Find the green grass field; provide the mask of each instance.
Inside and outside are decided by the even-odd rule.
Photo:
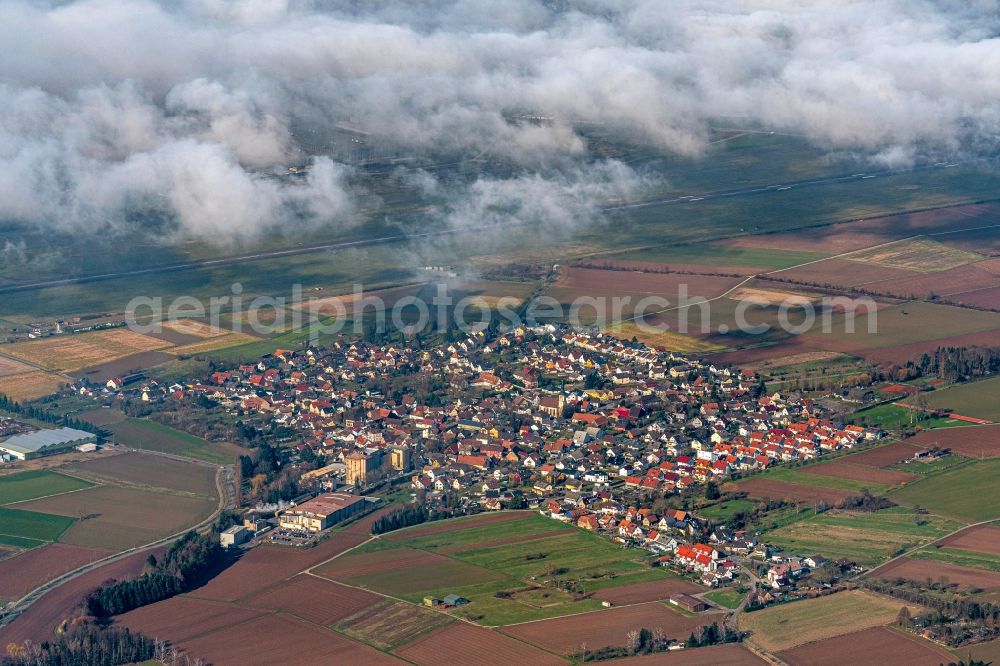
[[[623,547],[599,536],[533,513],[527,513],[522,517],[509,522],[478,526],[476,518],[458,520],[469,525],[464,529],[419,537],[419,528],[411,528],[414,538],[400,539],[409,530],[402,530],[372,542],[352,552],[352,557],[392,549],[418,549],[448,557],[451,561],[413,567],[397,573],[366,575],[344,581],[359,584],[417,604],[427,595],[439,597],[454,593],[470,599],[473,604],[456,609],[455,613],[492,626],[560,616],[600,608],[600,602],[594,599],[576,599],[556,586],[555,580],[575,581],[585,593],[629,584],[669,578],[671,574],[663,569],[650,567],[645,551]],[[530,536],[539,538],[527,541],[512,541]]]
[[[940,390],[927,393],[929,407],[974,417],[995,421],[1000,420],[1000,377],[995,377],[990,379],[962,384]]]
[[[847,558],[864,565],[872,566],[885,561],[899,552],[939,538],[961,527],[962,523],[935,515],[918,515],[911,509],[897,507],[872,513],[854,513],[834,511],[816,515],[769,532],[766,540],[782,549],[805,554],[819,554],[830,559]]]
[[[156,451],[195,458],[217,464],[228,464],[233,462],[234,456],[219,445],[150,420],[130,418],[119,423],[110,424],[105,427],[112,432],[117,443],[134,448]]]
[[[714,242],[668,247],[660,247],[614,255],[613,259],[683,264],[704,264],[708,267],[723,265],[742,266],[766,269],[782,269],[808,262],[827,258],[828,253],[770,249],[738,246],[721,242]]]
[[[751,511],[757,504],[751,500],[739,499],[732,499],[723,501],[713,505],[697,509],[695,512],[698,516],[719,522],[723,522],[727,520],[737,513],[743,511]]]
[[[936,561],[967,567],[1000,572],[1000,555],[958,549],[927,547],[910,555],[910,557]]]
[[[46,496],[87,488],[93,485],[88,481],[45,470],[32,470],[18,473],[7,476],[0,476],[0,505],[35,499]]]
[[[910,506],[918,505],[933,513],[972,523],[1000,517],[1000,485],[996,482],[1000,474],[1000,459],[989,459],[953,466],[939,473],[928,474],[916,481],[889,493],[888,497],[897,503]]]
[[[0,535],[17,538],[34,540],[38,542],[55,541],[75,522],[75,518],[69,517],[0,507]]]
[[[918,429],[931,429],[967,425],[969,423],[945,417],[934,417],[894,404],[884,404],[878,406],[858,411],[851,415],[850,420],[855,424],[867,426],[877,426],[887,430]]]
[[[745,594],[740,592],[734,588],[723,588],[706,593],[704,597],[717,604],[725,608],[737,608],[743,601]]]

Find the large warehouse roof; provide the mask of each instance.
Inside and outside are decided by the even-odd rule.
[[[4,449],[22,454],[30,454],[48,447],[67,445],[94,438],[94,434],[84,431],[66,427],[62,428],[42,430],[15,435],[5,440],[0,442],[0,449]]]

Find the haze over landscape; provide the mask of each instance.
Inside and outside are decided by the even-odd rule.
[[[719,666],[882,664],[980,666],[1000,662],[1000,172],[1000,4],[995,0],[9,0],[0,4],[0,666],[304,664]]]

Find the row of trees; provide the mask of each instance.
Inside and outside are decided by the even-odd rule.
[[[55,639],[37,644],[30,642],[8,645],[5,655],[0,656],[0,666],[115,666],[119,664],[138,663],[154,658],[155,645],[153,640],[139,633],[130,632],[127,628],[115,626],[101,627],[92,622],[82,620],[72,624]]]
[[[15,401],[6,395],[0,393],[0,410],[37,421],[73,428],[100,435],[100,429],[91,423],[64,415],[53,413],[33,405],[23,405]]]
[[[189,532],[169,549],[158,563],[153,555],[147,560],[151,569],[136,579],[110,582],[94,590],[85,598],[84,605],[89,614],[96,617],[106,617],[121,614],[142,606],[166,599],[189,589],[205,578],[219,566],[224,556],[223,552],[214,535],[202,535],[195,532]]]
[[[432,512],[419,505],[414,505],[394,511],[374,521],[371,530],[373,534],[380,534],[430,521],[451,517],[451,513],[439,511]]]

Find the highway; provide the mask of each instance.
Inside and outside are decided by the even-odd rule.
[[[6,285],[0,286],[0,294],[29,291],[69,285],[104,281],[155,274],[195,270],[264,260],[283,257],[330,251],[477,232],[490,228],[484,226],[458,227],[410,234],[403,233],[372,238],[347,241],[334,241],[296,247],[150,267],[146,268]],[[838,183],[847,183],[933,169],[947,168],[956,164],[939,163],[934,165],[916,168],[904,171],[884,171],[809,179],[736,189],[724,190],[604,206],[600,209],[605,212],[621,211],[675,205],[681,205],[727,198],[781,193],[792,189]]]

